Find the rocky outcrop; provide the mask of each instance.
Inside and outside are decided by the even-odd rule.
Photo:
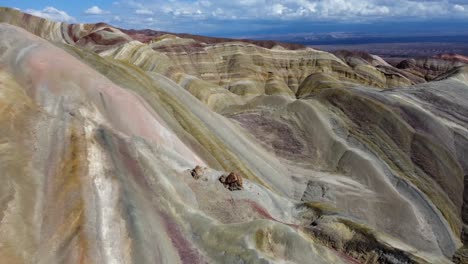
[[[311,49],[291,50],[274,48],[269,49],[239,41],[222,42],[212,41],[205,42],[197,38],[186,38],[179,35],[157,35],[146,45],[136,45],[132,43],[102,52],[101,55],[131,61],[146,70],[156,71],[174,80],[185,88],[197,91],[197,97],[204,102],[219,100],[219,90],[229,91],[232,96],[250,97],[260,95],[281,95],[303,97],[308,95],[309,90],[299,89],[304,81],[324,74],[334,79],[336,84],[341,86],[356,85],[366,85],[381,89],[414,84],[424,82],[424,79],[391,66],[377,56],[369,55],[369,61],[360,58],[361,55],[347,54],[339,54],[340,58],[328,53]],[[155,58],[161,58],[162,54],[167,58],[158,63]],[[154,50],[153,54],[149,56],[148,46]],[[205,90],[204,95],[199,94],[198,90]],[[317,78],[316,82],[322,82],[321,78]]]
[[[14,9],[0,7],[0,22],[7,23],[21,27],[36,35],[54,42],[64,43],[78,46],[96,51],[101,51],[113,46],[118,45],[132,41],[133,39],[116,28],[104,23],[90,24],[70,24],[59,22],[50,21],[45,19],[26,14]]]
[[[155,50],[161,52],[170,57],[175,66],[182,68],[184,73],[191,75],[210,83],[227,89],[233,93],[242,96],[265,94],[272,95],[293,95],[298,93],[300,85],[310,76],[321,73],[328,74],[340,82],[348,82],[384,88],[406,85],[422,82],[424,80],[409,73],[405,73],[387,64],[383,65],[367,63],[354,63],[346,64],[331,54],[310,49],[291,51],[274,49],[270,50],[251,45],[247,45],[240,42],[232,42],[216,44],[207,44],[197,43],[183,44],[179,39],[179,45],[159,45]]]
[[[332,53],[334,54],[356,70],[365,73],[370,74],[369,70],[373,68],[375,72],[380,72],[380,74],[383,74],[384,78],[380,77],[378,73],[373,73],[373,78],[381,78],[385,83],[387,87],[396,87],[408,85],[422,83],[426,81],[417,75],[407,71],[402,70],[392,66],[376,55],[372,55],[364,52],[355,51],[340,50]]]
[[[454,61],[461,62],[467,64],[468,64],[468,57],[459,54],[455,54],[451,53],[452,54],[440,54],[433,56],[433,58],[444,59],[442,60]]]
[[[457,60],[457,56],[440,55],[433,58],[409,59],[401,61],[396,67],[400,69],[404,70],[429,81],[434,79],[447,73],[458,67],[465,66],[468,62],[461,57]]]
[[[204,174],[205,169],[204,169],[198,165],[196,166],[195,167],[195,168],[190,171],[192,177],[197,180],[201,178]]]
[[[148,29],[140,30],[133,30],[119,29],[134,39],[142,42],[147,43],[159,38],[164,35],[170,34],[184,39],[191,39],[198,42],[209,44],[213,44],[240,41],[248,44],[252,44],[269,49],[274,48],[279,46],[280,47],[291,50],[305,49],[306,47],[304,45],[291,43],[284,43],[275,41],[265,40],[234,39],[225,38],[209,37],[204,36],[181,33],[171,33],[160,31],[156,31]]]
[[[243,180],[241,176],[238,173],[232,172],[230,174],[221,176],[219,179],[220,182],[227,188],[232,191],[237,190],[242,190],[243,186]]]

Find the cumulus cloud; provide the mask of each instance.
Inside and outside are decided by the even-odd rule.
[[[178,0],[165,1],[159,0],[122,0],[119,4],[131,6],[136,9],[135,14],[145,15],[162,13],[171,15],[175,17],[190,16],[208,18],[213,17],[220,18],[221,13],[224,19],[229,19],[233,17],[243,19],[275,19],[292,20],[297,19],[322,20],[368,20],[401,17],[426,18],[424,17],[445,16],[450,15],[451,10],[464,11],[468,1],[462,0],[348,0],[247,0],[234,1],[230,0],[219,0],[215,1],[203,0],[194,1]]]
[[[426,20],[454,18],[468,19],[468,0],[235,0],[127,0],[119,0],[112,3],[112,14],[121,16],[121,26],[145,28],[150,24],[171,31],[188,31],[193,32],[199,30],[206,32],[210,30],[219,30],[232,20],[238,25],[251,25],[247,30],[253,29],[253,23],[260,27],[280,27],[284,24],[325,22],[336,23],[369,23],[383,21]],[[155,19],[150,22],[149,17]]]
[[[286,9],[286,7],[281,4],[274,4],[272,7],[273,14],[277,14],[279,15],[283,14],[283,13]]]
[[[135,9],[135,14],[150,15],[154,14],[152,13],[154,12],[148,9],[137,9],[136,11]]]
[[[457,4],[454,5],[454,10],[457,11],[461,12],[465,11],[465,10],[464,6]]]
[[[85,14],[96,15],[100,15],[110,13],[107,11],[105,11],[100,8],[97,6],[93,6],[84,11]]]
[[[25,12],[33,15],[52,20],[56,21],[67,22],[74,22],[75,18],[69,15],[64,11],[55,8],[50,6],[48,6],[41,10],[29,9],[25,10]]]

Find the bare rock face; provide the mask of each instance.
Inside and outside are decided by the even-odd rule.
[[[90,24],[69,24],[62,22],[60,23],[33,16],[29,14],[21,13],[20,11],[6,8],[0,8],[0,21],[16,25],[22,27],[31,32],[39,36],[57,43],[62,43],[69,44],[88,49],[98,52],[113,47],[132,41],[131,37],[125,34],[116,28],[104,23]]]
[[[0,84],[0,263],[9,263],[297,263],[466,263],[468,238],[468,66],[440,63],[448,57],[434,58],[427,62],[411,62],[408,67],[395,68],[374,55],[349,52],[333,54],[311,49],[288,50],[263,43],[263,47],[250,43],[170,35],[156,36],[144,31],[126,33],[107,24],[71,25],[46,20],[6,8],[0,8]],[[436,82],[425,82],[426,75],[436,76]],[[225,170],[232,173],[218,178]]]
[[[468,59],[467,61],[465,57],[453,55],[454,56],[444,55],[440,55],[433,58],[423,58],[409,59],[401,61],[396,67],[406,71],[430,81],[451,71],[454,69],[468,64]]]
[[[231,42],[208,44],[191,42],[186,44],[183,39],[179,39],[179,45],[165,46],[155,46],[155,50],[161,52],[170,57],[173,64],[170,71],[182,68],[184,72],[211,84],[220,86],[239,96],[266,95],[280,95],[293,96],[298,94],[300,85],[309,76],[320,73],[326,73],[332,76],[338,83],[367,84],[382,89],[398,86],[414,84],[421,80],[409,73],[403,74],[397,69],[376,59],[371,62],[361,59],[343,61],[332,54],[310,49],[305,49],[286,52],[282,50],[264,48],[239,42]],[[185,80],[184,85],[190,85],[191,81]]]
[[[237,190],[242,190],[243,186],[243,180],[241,176],[237,173],[235,172],[231,172],[228,176],[224,175],[219,178],[219,181],[224,184],[225,187],[232,191]]]
[[[458,54],[452,53],[448,53],[450,54],[439,54],[432,57],[434,58],[438,58],[450,61],[454,61],[461,62],[463,63],[468,64],[468,57]]]
[[[169,33],[180,38],[191,39],[200,43],[205,43],[210,44],[232,42],[240,41],[249,44],[253,44],[257,46],[266,48],[270,49],[278,47],[289,49],[291,50],[304,49],[307,47],[300,44],[287,43],[283,43],[275,41],[265,40],[234,39],[210,37],[180,33],[177,34]],[[134,39],[146,43],[150,42],[160,37],[168,34],[167,32],[150,30],[151,29],[137,30],[133,30],[120,29]]]
[[[194,169],[192,169],[190,173],[191,173],[192,177],[197,180],[204,175],[204,171],[205,171],[201,166],[197,165]]]
[[[344,86],[355,86],[364,85],[378,89],[384,89],[421,83],[424,79],[409,72],[398,69],[388,64],[380,58],[369,54],[341,53],[336,55],[308,48],[289,50],[266,46],[261,46],[239,41],[220,41],[194,37],[186,35],[170,36],[148,31],[124,31],[139,39],[145,39],[145,36],[154,37],[148,45],[131,42],[118,47],[111,47],[107,50],[99,53],[104,56],[131,61],[143,69],[149,71],[156,71],[175,81],[213,109],[220,109],[249,97],[261,95],[274,95],[292,97],[307,97],[317,89],[327,85]]]

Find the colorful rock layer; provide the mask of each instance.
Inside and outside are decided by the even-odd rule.
[[[350,52],[328,53],[311,49],[288,50],[277,45],[270,49],[243,42],[204,43],[200,40],[164,35],[142,43],[109,24],[71,25],[49,21],[6,8],[0,8],[0,69],[0,263],[344,263],[464,263],[468,257],[468,204],[468,87],[468,69],[463,62],[448,62],[429,72],[418,62],[395,68],[376,56]],[[232,172],[241,188],[225,188],[218,178]],[[434,63],[446,59],[441,55]]]

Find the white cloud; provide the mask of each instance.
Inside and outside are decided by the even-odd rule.
[[[67,22],[74,22],[75,18],[67,14],[65,11],[59,10],[53,7],[49,6],[41,10],[29,9],[25,10],[25,12],[33,15],[52,20],[56,21]]]
[[[153,13],[154,12],[148,9],[138,9],[134,12],[137,14],[148,15],[152,15]]]
[[[158,26],[164,27],[168,30],[187,31],[186,29],[192,30],[196,21],[204,21],[204,24],[197,24],[195,31],[207,28],[219,28],[225,25],[225,20],[248,21],[255,22],[259,21],[258,25],[262,25],[266,22],[276,25],[285,22],[324,22],[339,23],[344,22],[355,23],[383,21],[394,21],[399,19],[418,20],[444,18],[457,18],[468,19],[468,0],[236,0],[119,0],[112,4],[112,15],[119,15],[122,19],[122,23],[144,27],[150,23],[156,24],[154,21],[145,20],[149,17],[157,18]]]
[[[164,14],[173,16],[172,18],[181,16],[190,17],[218,18],[227,19],[234,17],[245,19],[281,19],[292,20],[296,19],[323,20],[331,19],[335,20],[353,20],[357,18],[364,20],[368,18],[372,18],[399,15],[405,15],[403,9],[410,8],[416,12],[429,7],[434,7],[433,3],[438,3],[441,1],[430,1],[424,2],[420,5],[421,2],[409,0],[321,0],[314,1],[306,0],[219,0],[215,1],[203,0],[194,1],[178,0],[165,1],[159,0],[124,0],[119,2],[119,5],[127,5],[128,7],[136,9],[135,14],[142,15]]]
[[[275,4],[272,6],[272,10],[273,14],[275,14],[280,15],[284,13],[282,12],[286,10],[286,7],[281,4]]]
[[[194,1],[180,0],[119,0],[118,5],[123,9],[131,7],[136,15],[156,15],[167,16],[166,19],[185,17],[228,19],[232,17],[258,20],[269,19],[293,20],[298,19],[312,21],[347,21],[361,21],[400,17],[422,18],[435,17],[445,17],[456,11],[461,16],[467,13],[459,12],[467,8],[463,6],[468,1],[462,0],[313,0],[227,0],[198,0]],[[222,14],[219,10],[223,10]]]
[[[461,12],[465,11],[465,10],[464,6],[457,4],[454,5],[454,10],[457,11]]]
[[[209,1],[203,0],[198,2],[200,3],[199,4],[204,7],[209,7],[213,4]]]
[[[106,14],[110,12],[108,12],[103,10],[97,6],[93,6],[84,11],[85,14],[96,15]]]
[[[220,8],[218,8],[212,12],[212,16],[214,17],[218,17],[223,16],[224,12],[225,11]]]

